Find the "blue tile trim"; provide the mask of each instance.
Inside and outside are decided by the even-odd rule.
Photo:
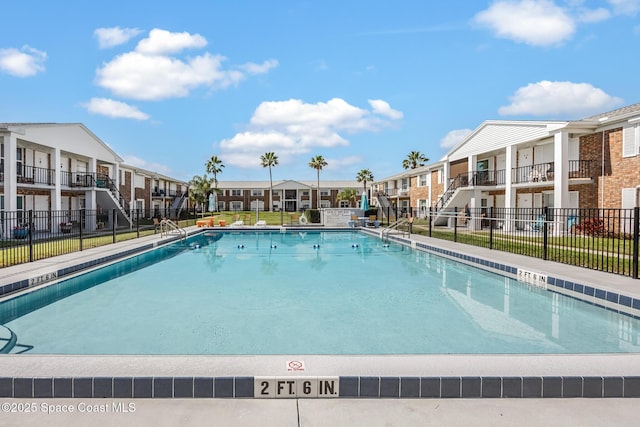
[[[640,398],[640,377],[631,376],[627,377],[479,377],[475,376],[459,377],[384,377],[372,376],[356,377],[340,377],[340,397],[383,398],[560,398],[587,397],[599,398],[616,397]],[[0,382],[0,397],[11,398],[54,398],[67,397],[80,398],[121,397],[151,398],[253,398],[254,377],[145,377],[19,378],[1,377]]]

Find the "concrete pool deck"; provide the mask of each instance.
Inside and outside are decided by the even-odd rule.
[[[636,425],[637,399],[619,399],[612,396],[640,396],[640,354],[597,354],[592,355],[492,355],[338,356],[89,356],[2,355],[0,366],[0,397],[7,397],[6,386],[17,387],[24,398],[3,399],[2,403],[34,402],[38,405],[64,403],[71,405],[121,402],[134,403],[136,413],[89,413],[57,414],[8,414],[5,422],[23,425],[71,425],[97,421],[104,425],[161,425],[219,423],[225,425],[399,425],[613,425]],[[350,389],[340,399],[240,399],[198,399],[193,392],[190,399],[181,399],[176,394],[178,380],[190,379],[193,388],[197,378],[216,379],[245,379],[231,384],[248,386],[250,377],[340,377]],[[415,235],[411,235],[412,245],[419,243],[479,259],[499,259],[502,263],[540,272],[576,283],[586,284],[640,300],[640,281],[626,277]],[[161,240],[159,234],[4,269],[0,286],[41,277],[62,269],[156,244]],[[458,387],[462,398],[465,378],[476,392],[478,383],[506,390],[516,387],[522,398],[533,384],[538,398],[520,399],[442,399],[447,388]],[[439,377],[439,397],[405,399],[400,390],[394,399],[366,398],[366,393],[377,386],[378,397],[385,384],[394,386],[417,378],[421,387]],[[164,380],[164,384],[158,383],[158,391],[171,379],[173,400],[137,398],[132,383],[135,378]],[[88,385],[92,394],[66,399],[56,393],[54,379],[79,380],[74,386],[79,390]],[[564,391],[576,392],[576,387],[580,387],[580,396],[589,396],[592,391],[594,399],[556,399],[549,396],[568,396]],[[287,362],[294,359],[304,361],[304,371],[288,372]],[[118,379],[130,386],[131,393],[122,396],[116,392]],[[109,383],[110,391],[104,394],[96,393],[97,387]],[[488,397],[481,388],[475,397]],[[547,390],[539,379],[548,379]],[[357,399],[347,397],[355,391]],[[90,397],[105,397],[99,401]]]

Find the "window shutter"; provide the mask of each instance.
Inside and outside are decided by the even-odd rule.
[[[628,126],[623,129],[623,148],[622,157],[631,157],[637,155],[639,148],[640,144],[638,141],[639,135],[639,126],[638,125],[634,126]]]

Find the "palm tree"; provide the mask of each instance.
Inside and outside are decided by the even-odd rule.
[[[418,167],[424,166],[424,163],[428,161],[428,158],[418,151],[411,151],[403,162],[403,169],[415,169]]]
[[[211,173],[213,176],[213,181],[214,187],[217,187],[218,182],[217,178],[217,174],[222,172],[222,168],[225,167],[221,160],[218,156],[214,155],[205,163],[207,173]]]
[[[316,208],[319,209],[320,207],[320,188],[319,183],[320,171],[328,164],[322,155],[317,155],[313,157],[309,163],[309,166],[317,171],[317,199]]]
[[[261,156],[261,163],[262,167],[269,167],[270,183],[269,211],[271,211],[273,206],[273,196],[272,173],[272,167],[278,166],[278,156],[273,152],[268,152]]]
[[[369,182],[373,181],[374,177],[372,173],[369,169],[361,169],[363,170],[359,171],[356,177],[357,182],[362,182],[364,187],[364,192],[366,195],[367,191],[367,182]]]
[[[202,207],[204,212],[204,205],[207,199],[207,195],[210,190],[212,180],[211,182],[206,174],[201,176],[195,175],[189,182],[189,198],[194,204],[197,208],[198,205]]]
[[[340,201],[344,200],[349,201],[349,205],[352,206],[353,203],[357,203],[357,191],[353,188],[346,188],[337,195],[337,200]]]

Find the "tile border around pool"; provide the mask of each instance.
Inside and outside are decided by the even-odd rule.
[[[547,290],[565,295],[605,309],[624,314],[640,320],[640,299],[603,289],[590,284],[584,284],[560,278],[547,274]],[[433,253],[480,268],[507,276],[517,280],[518,267],[455,251],[401,237],[390,235],[387,239],[423,251]],[[380,233],[363,230],[366,234],[379,237]]]
[[[0,298],[11,295],[19,291],[25,291],[28,289],[50,284],[56,281],[87,270],[98,267],[136,255],[149,250],[175,242],[181,238],[178,236],[172,236],[163,240],[145,244],[135,248],[89,260],[85,262],[58,269],[48,271],[44,273],[42,268],[33,276],[0,286]],[[198,233],[196,232],[189,235],[190,236]]]
[[[333,396],[325,396],[319,398],[636,398],[640,397],[640,376],[512,376],[503,377],[493,376],[397,377],[360,376],[337,376],[339,391]],[[246,376],[224,377],[39,377],[35,378],[7,377],[0,378],[0,398],[255,398],[254,383],[257,377]],[[291,394],[279,396],[269,396],[269,398],[317,398]],[[279,380],[300,380],[300,377],[278,377]]]

